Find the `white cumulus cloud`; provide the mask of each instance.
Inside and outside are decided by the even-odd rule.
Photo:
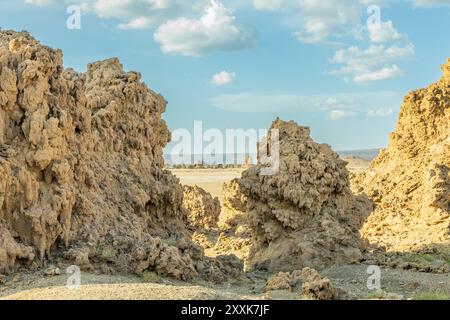
[[[253,45],[256,38],[256,34],[254,30],[250,28],[246,28],[237,26],[232,11],[216,0],[212,0],[206,8],[203,15],[198,19],[189,19],[185,17],[168,21],[160,26],[156,31],[154,35],[155,41],[159,43],[163,52],[166,53],[198,57],[212,52],[226,50],[238,50],[250,47]]]
[[[385,42],[398,40],[402,39],[403,36],[397,31],[393,25],[392,21],[381,22],[374,24],[368,24],[368,30],[370,41],[375,42]]]

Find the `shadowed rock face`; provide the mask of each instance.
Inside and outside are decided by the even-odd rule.
[[[149,269],[161,274],[181,279],[189,279],[206,270],[212,261],[204,260],[203,251],[190,241],[190,233],[186,230],[187,210],[183,208],[183,191],[178,179],[163,169],[162,149],[170,141],[170,133],[161,117],[166,107],[166,101],[140,81],[140,73],[124,71],[117,58],[89,64],[86,73],[79,73],[62,67],[62,52],[42,45],[28,34],[8,31],[0,33],[0,272],[9,272],[22,263],[38,266],[49,256],[66,258],[84,269],[100,266],[102,270],[112,269],[139,272]],[[224,261],[211,266],[219,273]]]
[[[353,188],[358,192],[363,192],[370,196],[376,204],[376,209],[362,229],[362,234],[371,243],[391,251],[403,251],[420,250],[436,244],[449,244],[450,237],[450,59],[442,66],[443,74],[442,79],[426,88],[411,92],[405,97],[396,130],[391,134],[388,148],[382,151],[378,157],[373,161],[369,170],[355,179]]]
[[[270,128],[279,130],[280,150],[280,169],[275,175],[261,176],[262,165],[258,165],[244,172],[241,179],[236,180],[247,199],[247,211],[252,228],[253,240],[249,259],[251,267],[272,270],[294,270],[305,267],[323,268],[334,264],[354,262],[361,258],[361,243],[358,231],[361,224],[371,208],[370,202],[363,197],[356,197],[351,193],[346,165],[329,146],[315,143],[310,137],[309,129],[298,125],[294,122],[285,122],[277,119]]]

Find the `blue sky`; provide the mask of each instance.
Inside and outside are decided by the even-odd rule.
[[[84,72],[87,63],[111,57],[119,57],[125,68],[141,72],[146,83],[170,102],[164,116],[171,130],[182,128],[193,130],[194,121],[201,120],[205,129],[267,128],[276,116],[311,127],[313,137],[320,142],[331,144],[335,150],[367,149],[386,146],[389,132],[394,130],[403,96],[411,90],[425,86],[439,79],[441,72],[439,67],[450,55],[450,0],[240,0],[197,0],[87,0],[83,1],[47,0],[0,1],[0,25],[2,29],[28,30],[43,43],[64,50],[64,65]],[[81,11],[81,28],[69,29],[66,22],[74,11],[67,12],[67,8],[75,3]]]

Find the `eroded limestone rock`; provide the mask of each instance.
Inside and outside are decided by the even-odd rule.
[[[221,205],[218,198],[213,198],[211,195],[201,188],[197,186],[183,186],[184,197],[183,200],[183,205],[189,211],[188,220],[190,226],[194,229],[207,229],[216,228],[220,213],[221,213]]]
[[[371,197],[376,204],[376,208],[362,228],[361,233],[372,245],[391,252],[410,252],[423,250],[435,246],[450,247],[450,58],[442,67],[444,74],[440,80],[426,88],[411,92],[405,97],[395,132],[391,134],[388,148],[382,151],[372,163],[368,171],[356,177],[353,182],[353,187],[356,192],[364,193]]]
[[[0,272],[9,272],[26,263],[42,264],[49,257],[65,259],[86,271],[96,267],[138,273],[148,269],[162,275],[185,280],[204,274],[204,269],[212,265],[225,275],[228,271],[220,268],[221,263],[204,258],[202,250],[191,242],[191,234],[187,228],[188,212],[183,206],[183,190],[177,178],[164,169],[163,148],[170,140],[171,135],[161,116],[167,106],[164,98],[149,89],[141,80],[141,75],[136,72],[125,72],[119,60],[115,58],[89,64],[86,74],[62,67],[62,51],[43,46],[26,32],[1,31],[0,39]]]
[[[264,166],[260,164],[244,172],[236,182],[246,197],[246,211],[252,231],[252,243],[249,259],[251,268],[264,269],[275,271],[290,271],[305,267],[324,268],[330,265],[357,262],[362,258],[361,250],[363,246],[359,234],[359,228],[372,208],[370,201],[363,196],[355,197],[350,190],[348,173],[345,162],[328,146],[315,143],[310,137],[309,129],[298,125],[294,121],[287,122],[277,119],[270,128],[279,130],[280,167],[274,175],[262,175],[261,170]],[[238,211],[242,210],[242,202],[237,200],[236,204],[229,202]],[[269,144],[266,149],[271,150]]]

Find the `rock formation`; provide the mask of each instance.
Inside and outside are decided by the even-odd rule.
[[[309,268],[304,268],[301,272],[293,273],[293,277],[299,277],[303,280],[301,294],[300,292],[300,297],[308,299],[319,300],[338,300],[342,294],[341,292],[333,287],[330,280],[326,277],[322,277],[316,270]]]
[[[244,193],[239,184],[239,179],[234,179],[228,183],[224,183],[222,187],[222,198],[223,206],[219,221],[219,226],[224,230],[232,229],[241,226],[247,222],[246,212],[247,208],[247,198]]]
[[[294,280],[289,272],[280,272],[268,278],[265,285],[263,289],[263,292],[282,290],[294,291],[293,290],[294,288],[297,284],[295,280]]]
[[[246,210],[247,206],[247,199],[240,187],[237,179],[224,183],[222,189],[222,210],[218,224],[219,226],[220,234],[214,248],[215,252],[222,253],[232,253],[244,261],[246,270],[248,266],[248,262],[249,250],[251,242],[251,230],[248,217]]]
[[[372,163],[368,171],[356,177],[353,183],[355,191],[367,194],[376,203],[376,208],[362,228],[362,234],[369,242],[386,250],[400,252],[423,249],[438,244],[450,246],[450,58],[442,68],[444,73],[441,79],[427,88],[411,92],[405,97],[395,132],[391,134],[389,145]]]
[[[164,98],[150,90],[140,79],[141,75],[135,72],[125,72],[117,58],[89,64],[86,73],[79,73],[62,67],[62,52],[42,45],[26,32],[2,31],[0,35],[0,272],[10,272],[21,265],[43,265],[47,259],[63,258],[85,269],[91,269],[93,265],[121,271],[141,272],[148,269],[163,275],[185,280],[190,279],[203,272],[226,265],[227,261],[209,261],[203,257],[203,251],[190,241],[190,234],[186,227],[188,215],[183,205],[183,191],[178,179],[164,169],[162,149],[170,140],[170,133],[161,116],[167,106]]]
[[[371,209],[371,203],[363,197],[356,197],[350,192],[348,173],[345,167],[346,163],[328,146],[315,143],[310,137],[309,129],[298,125],[294,122],[285,122],[278,119],[272,124],[271,129],[277,129],[279,136],[279,170],[272,175],[261,175],[261,170],[264,166],[260,164],[245,171],[240,179],[236,181],[247,199],[246,209],[252,230],[252,245],[249,258],[251,268],[285,271],[290,271],[305,267],[322,268],[335,264],[355,262],[360,259],[362,246],[358,231],[363,221]],[[238,200],[237,204],[228,203],[239,211],[243,209],[242,202]]]
[[[329,279],[320,275],[316,270],[307,267],[300,270],[295,270],[291,273],[287,272],[279,272],[268,279],[264,288],[263,289],[264,292],[275,290],[299,291],[299,295],[302,299],[325,300],[338,300],[341,293],[340,290],[333,288]]]
[[[217,228],[217,225],[221,211],[221,207],[219,199],[213,197],[203,189],[197,186],[183,186],[183,194],[184,192],[183,203],[184,207],[188,210],[188,222],[193,230],[199,229],[208,229]]]

